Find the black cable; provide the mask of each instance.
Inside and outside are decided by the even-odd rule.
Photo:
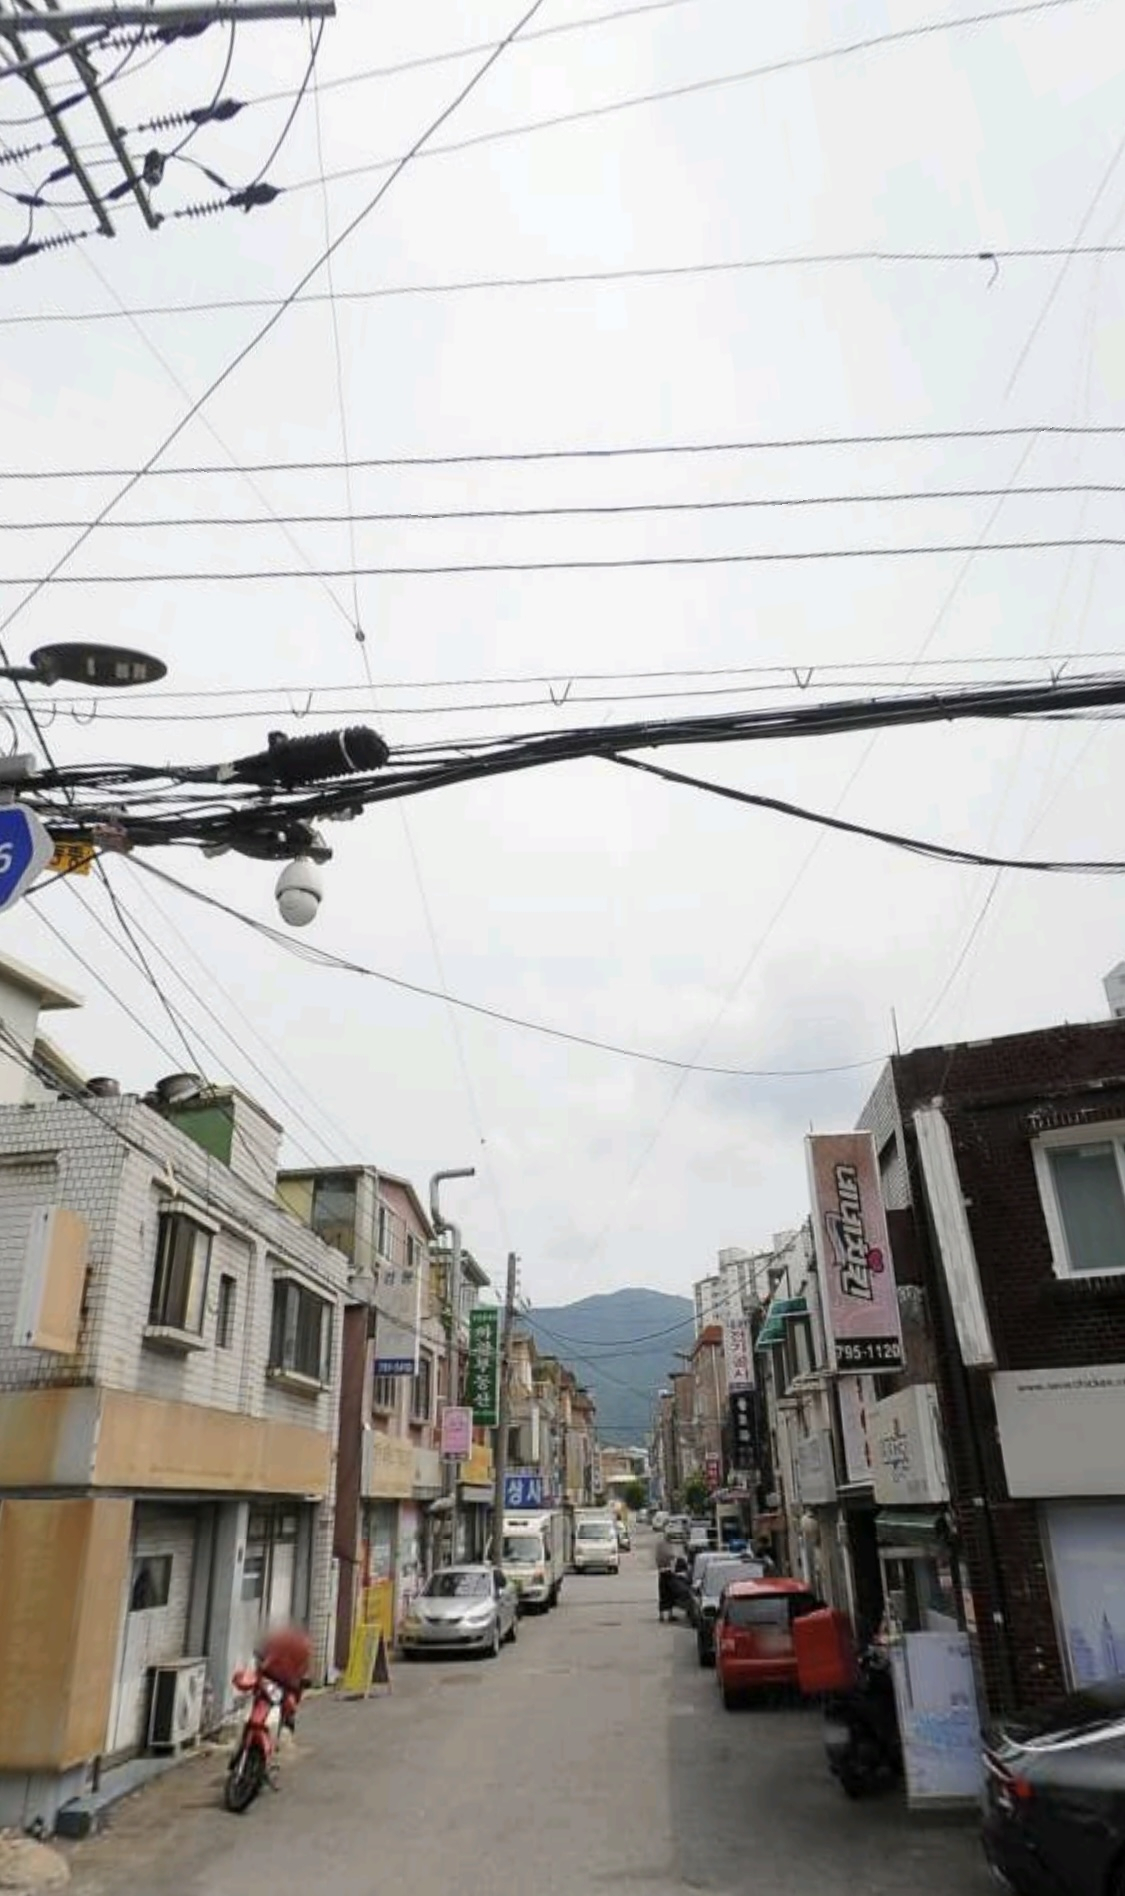
[[[106,532],[260,529],[278,526],[349,526],[365,524],[442,524],[466,522],[520,521],[698,514],[821,507],[905,504],[987,499],[1050,498],[1125,494],[1125,482],[1040,483],[1018,487],[974,487],[820,493],[806,495],[776,494],[742,497],[510,507],[359,511],[251,515],[185,515],[107,522]],[[0,519],[0,532],[78,531],[85,523],[76,519],[19,521]],[[344,472],[349,475],[356,465],[345,458]]]
[[[532,449],[353,458],[353,470],[504,465],[580,461],[605,461],[628,458],[707,455],[868,447],[883,448],[936,443],[1060,437],[1118,439],[1125,434],[1125,424],[1042,424],[880,432],[843,435],[743,438],[688,442],[655,442]],[[249,474],[280,474],[339,473],[345,464],[340,459],[239,464],[203,464],[146,468],[140,476],[135,470],[115,466],[45,469],[0,467],[0,481],[28,482],[58,480],[168,478],[196,479]]]
[[[599,120],[625,111],[705,93],[873,51],[933,35],[986,26],[1075,4],[1077,0],[1025,0],[1025,4],[923,23],[776,60],[763,65],[628,96],[596,106],[585,107],[431,147],[425,156],[436,158],[536,133]],[[326,183],[343,182],[387,169],[398,161],[393,158],[344,169],[327,175]],[[289,194],[320,186],[320,179],[304,179],[285,186]]]
[[[292,106],[273,148],[247,188],[252,190],[263,179],[285,144],[314,73],[326,22],[322,16],[310,49],[310,55],[304,76],[294,98]]]
[[[381,286],[335,291],[336,303],[365,303],[388,299],[650,281],[689,280],[712,275],[792,269],[810,269],[865,265],[991,265],[997,270],[1006,262],[1099,258],[1125,254],[1125,243],[1066,246],[1032,245],[984,250],[863,250],[771,256],[692,263],[479,278]],[[113,322],[129,317],[160,318],[272,309],[274,298],[244,297],[199,302],[63,312],[48,310],[0,315],[0,328],[37,324]],[[298,298],[296,307],[315,307],[333,301],[329,294],[318,292]]]
[[[928,858],[965,866],[1016,869],[1031,872],[1066,874],[1114,875],[1125,873],[1125,860],[1042,860],[1011,858],[976,852],[857,823],[827,813],[817,812],[781,799],[742,791],[624,755],[607,760],[685,786],[747,805],[771,811],[837,831],[890,845]]]
[[[439,1001],[497,1022],[577,1046],[675,1070],[687,1070],[688,1062],[570,1032],[458,997],[303,944],[210,895],[191,886],[140,858],[135,865],[184,895],[228,916],[297,958],[334,971],[357,974],[423,998]],[[694,1066],[690,1069],[706,1075],[752,1079],[807,1078],[864,1070],[882,1063],[885,1054],[862,1060],[820,1068],[760,1069]]]
[[[700,568],[872,560],[1057,551],[1075,548],[1110,550],[1125,547],[1125,536],[1106,535],[1092,536],[1061,535],[1057,537],[976,543],[962,542],[921,543],[902,546],[853,546],[707,554],[671,554],[504,561],[463,561],[423,564],[311,566],[304,569],[280,568],[67,574],[56,571],[43,581],[27,575],[0,576],[0,586],[41,588],[48,583],[69,587],[269,583],[324,579],[464,577],[482,575]],[[26,602],[21,602],[3,623],[4,629]]]
[[[797,661],[757,665],[661,666],[638,670],[573,671],[564,661],[552,671],[455,676],[444,678],[383,678],[372,681],[378,692],[468,689],[557,684],[564,679],[572,683],[641,682],[677,679],[749,678],[797,683],[802,689],[810,687],[815,675],[853,677],[879,670],[908,673],[925,670],[952,671],[956,666],[1048,665],[1052,680],[1062,675],[1078,659],[1084,665],[1125,658],[1125,648],[1014,654],[957,654],[925,659],[900,660],[892,657],[859,660]],[[288,701],[276,715],[307,716],[307,712],[293,713],[292,698],[370,694],[367,683],[322,684],[311,688],[303,681],[257,685],[145,691],[144,703],[180,703],[209,702],[255,696],[282,696]],[[68,698],[55,687],[49,704],[60,711],[92,702],[89,698]],[[274,715],[273,707],[262,707],[259,715]]]
[[[139,469],[134,470],[122,487],[111,496],[75,541],[71,542],[46,573],[0,621],[0,638],[48,584],[57,579],[63,568],[98,527],[168,451],[204,407],[270,333],[318,272],[366,221],[435,132],[456,113],[543,4],[543,0],[534,0],[502,41],[423,131],[384,181],[279,301],[272,313],[183,412]]]

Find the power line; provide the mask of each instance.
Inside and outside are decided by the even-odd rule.
[[[924,503],[1004,498],[1057,498],[1125,494],[1125,482],[1042,483],[1017,487],[969,487],[758,495],[727,498],[694,498],[537,506],[357,511],[350,504],[341,512],[153,516],[149,518],[107,521],[106,532],[263,529],[279,525],[336,527],[369,524],[440,524],[466,522],[523,521],[719,513],[760,510]],[[78,530],[86,523],[73,519],[0,520],[0,533]],[[353,465],[345,455],[342,472],[349,478]]]
[[[367,977],[422,998],[441,1001],[459,1009],[503,1024],[567,1043],[674,1070],[688,1070],[688,1063],[663,1055],[610,1042],[538,1022],[378,970],[294,940],[215,897],[194,888],[139,858],[135,866],[190,898],[224,914],[297,958],[331,970]],[[813,1068],[753,1069],[726,1067],[696,1067],[692,1069],[707,1075],[753,1079],[809,1078],[863,1070],[881,1064],[885,1056],[881,1054],[863,1060]]]
[[[535,133],[598,120],[641,107],[701,95],[757,80],[859,55],[943,33],[961,31],[1046,12],[1074,4],[1077,0],[1025,0],[1025,4],[921,23],[782,58],[761,65],[633,95],[507,127],[503,127],[430,147],[425,156],[437,158]],[[338,183],[387,169],[398,161],[392,158],[329,173],[327,183]],[[290,193],[319,186],[320,179],[302,179],[286,187]]]
[[[928,266],[989,265],[998,269],[1005,263],[1101,258],[1125,254],[1123,243],[1076,245],[1031,245],[972,250],[917,249],[913,250],[856,249],[851,251],[787,254],[688,263],[486,277],[336,290],[335,295],[318,292],[297,298],[293,307],[304,308],[330,304],[364,304],[380,300],[627,283],[690,281],[714,275],[863,266]],[[127,317],[170,318],[272,309],[275,300],[258,296],[183,303],[75,311],[41,311],[0,314],[0,328],[39,325],[116,322]]]
[[[810,563],[849,561],[1057,551],[1075,547],[1104,550],[1125,548],[1125,536],[1060,536],[981,543],[955,542],[920,543],[901,546],[852,546],[706,554],[667,554],[505,561],[461,561],[426,564],[311,566],[305,569],[276,568],[75,574],[51,573],[50,584],[68,587],[272,583],[311,579],[467,577],[485,575],[613,571]],[[25,575],[0,576],[0,586],[37,587],[49,582]]]
[[[125,483],[114,493],[76,539],[63,552],[45,575],[40,577],[0,622],[0,637],[47,585],[58,578],[65,566],[97,528],[150,471],[237,370],[274,329],[297,298],[340,247],[365,223],[418,153],[476,89],[506,49],[538,11],[543,0],[535,0],[503,40],[423,131],[363,206],[304,271],[268,317],[183,412],[139,469],[131,471]]]
[[[484,41],[434,54],[429,54],[320,81],[320,91],[326,92],[474,57],[494,49],[497,41]],[[639,0],[635,3],[590,17],[537,28],[520,36],[522,44],[531,44],[539,40],[573,33],[639,16],[667,10],[685,4],[687,0]],[[292,96],[290,92],[283,91],[259,96],[253,103],[262,104],[280,102]]]
[[[849,821],[833,813],[816,812],[782,799],[742,791],[621,754],[608,760],[673,783],[822,826],[827,829],[879,842],[935,860],[966,866],[1015,869],[1031,872],[1062,874],[1111,875],[1125,874],[1125,860],[1065,860],[1012,858],[968,850]]]
[[[562,679],[573,683],[640,682],[680,679],[741,678],[795,683],[802,689],[810,687],[816,674],[823,679],[864,676],[877,671],[892,673],[1010,665],[1046,665],[1057,675],[1080,658],[1084,664],[1122,659],[1125,647],[1091,651],[1081,650],[1001,654],[958,654],[913,660],[890,657],[821,661],[797,660],[754,665],[666,666],[635,670],[574,672],[564,661],[552,671],[427,678],[373,679],[372,684],[328,683],[310,688],[305,680],[264,685],[207,687],[145,691],[145,703],[183,704],[270,695],[286,698],[288,709],[294,697],[313,698],[409,690],[448,690],[559,684]],[[54,689],[50,706],[65,709],[89,704],[88,698],[69,698]],[[264,706],[253,715],[270,715],[272,707]],[[379,715],[386,715],[386,707],[379,706]]]
[[[507,465],[652,457],[778,452],[869,447],[886,448],[927,444],[974,443],[992,440],[1074,437],[1117,439],[1125,435],[1125,424],[1066,424],[1046,422],[1038,424],[777,437],[737,438],[683,442],[650,442],[527,449],[353,458],[352,470]],[[244,462],[235,467],[212,464],[158,466],[155,461],[138,475],[137,470],[115,466],[45,469],[0,469],[0,480],[16,482],[94,480],[191,479],[267,474],[339,473],[345,464],[334,459]]]

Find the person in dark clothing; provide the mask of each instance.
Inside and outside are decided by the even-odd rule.
[[[659,1619],[663,1622],[666,1617],[670,1620],[673,1615],[675,1600],[673,1588],[673,1557],[672,1550],[668,1542],[662,1538],[657,1546],[655,1554],[658,1582],[658,1605]]]

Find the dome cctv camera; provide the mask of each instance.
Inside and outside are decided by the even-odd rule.
[[[280,873],[275,889],[275,895],[282,918],[290,927],[305,927],[316,918],[323,895],[323,878],[317,866],[308,857],[301,857],[289,863]]]

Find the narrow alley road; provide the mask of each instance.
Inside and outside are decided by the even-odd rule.
[[[815,1714],[789,1707],[724,1714],[711,1672],[699,1670],[691,1632],[657,1622],[650,1540],[643,1534],[618,1578],[569,1576],[558,1612],[520,1624],[519,1642],[496,1661],[442,1660],[395,1666],[393,1693],[366,1702],[310,1701],[301,1715],[299,1741],[277,1796],[267,1795],[242,1819],[220,1808],[224,1759],[214,1754],[175,1771],[117,1811],[110,1831],[68,1851],[76,1896],[313,1896],[327,1888],[372,1896],[400,1889],[414,1896],[482,1896],[517,1890],[531,1896],[578,1896],[630,1887],[648,1896],[758,1889],[772,1896],[837,1896],[861,1888],[870,1896],[981,1896],[989,1888],[972,1824],[911,1818],[895,1796],[851,1806],[825,1774]]]

